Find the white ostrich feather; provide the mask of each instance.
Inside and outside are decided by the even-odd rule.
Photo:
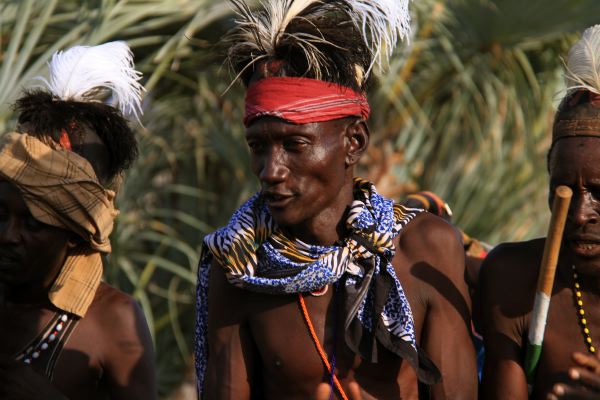
[[[49,80],[40,78],[54,95],[64,100],[70,100],[86,102],[93,101],[101,101],[100,96],[108,91],[112,92],[108,103],[117,108],[125,115],[132,115],[138,120],[142,113],[141,106],[141,96],[144,89],[139,82],[142,74],[135,70],[132,52],[126,43],[121,41],[115,41],[96,46],[76,46],[64,51],[60,51],[54,54],[48,63],[49,71]]]
[[[355,13],[361,24],[364,39],[366,43],[370,44],[373,56],[373,62],[370,69],[376,64],[382,69],[386,66],[398,42],[398,39],[408,39],[411,30],[410,19],[410,14],[408,8],[409,0],[349,0],[348,3]],[[366,71],[367,76],[370,71]]]
[[[268,36],[272,39],[274,44],[278,40],[279,36],[284,33],[289,23],[296,17],[313,4],[320,3],[320,0],[301,0],[283,1],[273,1],[269,3],[266,8],[270,22],[269,27],[271,31]]]
[[[411,29],[408,5],[410,0],[272,0],[262,2],[263,13],[253,12],[243,0],[230,0],[238,9],[239,19],[236,21],[240,30],[236,47],[251,49],[254,56],[249,66],[262,59],[273,55],[280,41],[293,36],[304,52],[310,68],[318,72],[322,62],[328,56],[317,49],[314,44],[320,42],[335,46],[337,45],[322,38],[297,33],[286,33],[286,29],[293,19],[302,18],[314,24],[318,17],[326,18],[328,12],[344,12],[362,34],[363,41],[370,50],[372,61],[367,71],[358,71],[361,81],[366,79],[375,64],[381,69],[385,67],[399,39],[408,38]],[[318,3],[322,6],[311,10],[310,15],[306,14],[308,9]]]
[[[596,94],[600,94],[600,25],[596,25],[585,30],[580,40],[572,46],[569,52],[566,70],[566,77],[568,90],[574,90],[585,89]]]

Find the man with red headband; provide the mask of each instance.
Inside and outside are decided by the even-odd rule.
[[[474,352],[469,335],[470,301],[464,277],[464,253],[457,233],[446,221],[417,209],[406,208],[378,194],[372,183],[354,177],[354,168],[370,142],[367,121],[370,111],[364,91],[372,68],[390,54],[398,38],[406,35],[409,28],[407,1],[361,0],[305,1],[275,1],[265,4],[266,10],[254,12],[240,0],[233,1],[240,15],[228,58],[248,88],[246,100],[246,138],[251,154],[251,166],[262,188],[234,213],[228,225],[205,238],[199,271],[196,337],[197,386],[205,399],[304,399],[309,398],[414,399],[431,394],[432,398],[475,399],[477,383]]]
[[[541,238],[519,243],[505,243],[492,250],[485,260],[480,277],[483,329],[486,352],[482,384],[485,399],[600,399],[600,363],[597,356],[600,338],[600,80],[600,25],[585,31],[581,40],[570,49],[566,68],[568,91],[560,104],[554,120],[551,145],[548,153],[549,191],[550,204],[557,186],[565,185],[572,189],[573,195],[568,212],[551,296],[535,296],[545,239]],[[526,358],[528,342],[538,344],[542,342],[534,327],[546,324],[540,356],[538,360],[533,357]],[[535,303],[548,302],[547,315],[533,312]]]

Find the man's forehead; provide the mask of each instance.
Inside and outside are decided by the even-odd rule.
[[[294,135],[315,135],[322,134],[323,131],[327,129],[327,124],[324,122],[314,122],[302,124],[297,124],[286,121],[280,118],[268,116],[270,117],[262,117],[252,122],[252,123],[246,130],[246,136],[250,137],[268,135],[270,136],[275,135],[285,136]]]
[[[587,92],[580,91],[565,97],[559,106],[554,123],[552,133],[552,140],[555,142],[568,137],[600,137],[600,108],[595,102],[591,101]]]
[[[600,152],[597,150],[600,146],[600,132],[598,132],[598,135],[576,135],[564,137],[556,141],[555,146],[557,148],[565,150],[571,150],[576,151],[581,154],[594,155],[600,158]]]
[[[578,171],[596,174],[596,170],[600,174],[600,135],[598,136],[575,136],[563,137],[556,141],[553,146],[548,160],[549,164],[548,166],[551,173],[565,173],[569,171],[573,172]]]
[[[29,210],[23,198],[23,195],[15,185],[6,179],[0,178],[0,199],[2,199],[3,205],[7,201],[14,205],[17,205],[25,210]]]

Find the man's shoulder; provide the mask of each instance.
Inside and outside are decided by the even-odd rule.
[[[103,330],[104,328],[113,329],[120,327],[134,329],[138,321],[143,315],[141,308],[132,296],[103,282],[102,282],[97,290],[93,301],[84,319],[93,319]]]
[[[404,228],[401,232],[401,239],[406,240],[422,242],[426,242],[430,245],[434,243],[443,247],[447,242],[460,241],[460,236],[457,229],[445,220],[430,213],[426,212],[421,212],[414,217]]]
[[[126,308],[130,308],[137,304],[132,296],[104,282],[101,282],[96,292],[94,300],[92,304],[93,307]]]
[[[408,291],[409,297],[418,298],[427,303],[435,302],[443,297],[439,289],[440,285],[467,290],[464,278],[465,270],[463,246],[458,231],[451,225],[442,219],[429,213],[421,213],[414,218],[401,232],[396,239],[396,253],[393,263],[397,276]]]
[[[405,227],[401,232],[397,239],[398,250],[410,261],[415,262],[424,262],[438,268],[453,267],[453,263],[439,262],[441,260],[447,259],[453,254],[462,254],[462,242],[458,230],[444,220],[429,213],[424,212],[419,214],[409,223]],[[464,265],[459,266],[464,269]]]
[[[479,289],[480,295],[484,309],[490,313],[490,318],[511,320],[502,324],[517,325],[524,329],[523,321],[519,318],[527,316],[532,309],[541,258],[543,253],[544,239],[535,239],[525,242],[505,243],[497,246],[489,253],[481,267]],[[492,312],[495,308],[498,312]]]
[[[494,287],[506,280],[512,281],[517,278],[519,282],[526,283],[528,287],[532,280],[536,280],[543,251],[544,243],[544,238],[540,238],[521,242],[511,242],[503,243],[495,247],[486,257],[481,268],[481,278],[483,286],[488,280]]]
[[[545,239],[543,238],[536,238],[529,240],[525,241],[513,242],[504,242],[494,247],[494,249],[488,254],[492,257],[505,256],[511,256],[516,254],[520,254],[524,260],[525,256],[528,258],[534,257],[539,251],[541,253],[543,250]]]

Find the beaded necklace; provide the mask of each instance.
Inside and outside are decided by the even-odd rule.
[[[32,361],[40,357],[41,353],[49,348],[59,337],[68,319],[68,315],[56,313],[54,317],[48,322],[47,327],[43,330],[45,331],[42,336],[34,339],[16,358],[17,360],[21,360],[26,364],[31,364]]]
[[[573,290],[575,298],[575,303],[578,310],[577,313],[584,338],[585,343],[590,353],[595,354],[597,349],[593,346],[590,330],[587,326],[587,321],[585,317],[585,314],[582,297],[581,288],[578,278],[578,274],[575,266],[573,264],[572,267],[574,284],[574,288]]]

